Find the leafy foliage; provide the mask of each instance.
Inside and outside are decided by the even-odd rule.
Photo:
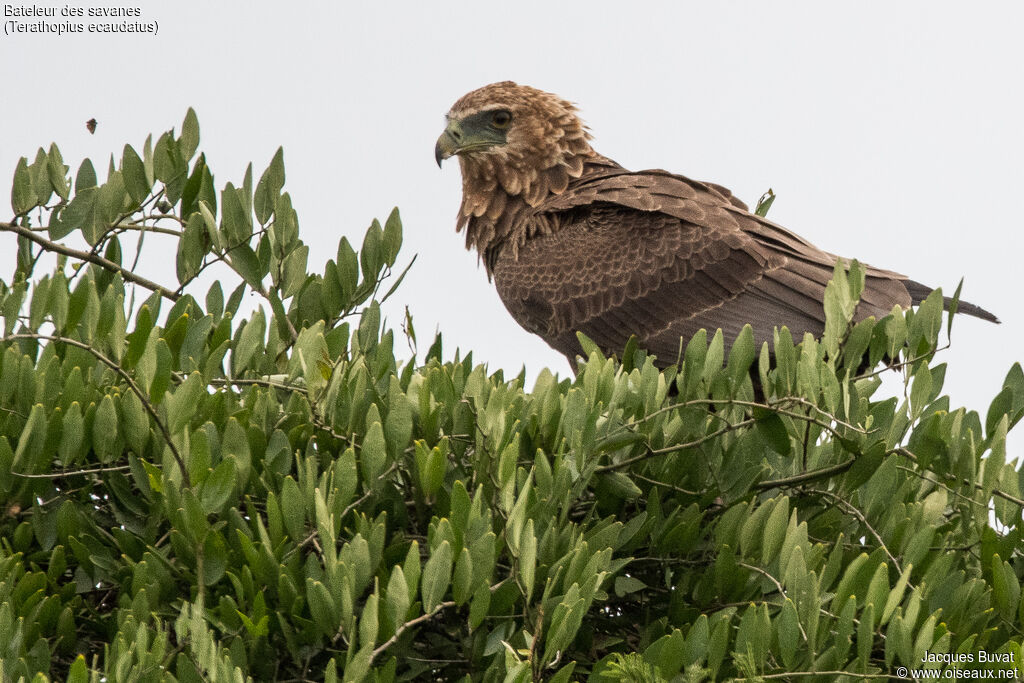
[[[1022,661],[1021,478],[1005,454],[1006,433],[1024,416],[1024,372],[1015,364],[984,418],[941,395],[945,366],[934,362],[943,317],[940,294],[914,310],[850,324],[864,277],[858,264],[837,271],[824,300],[829,323],[822,341],[776,333],[773,358],[745,331],[727,353],[720,332],[688,339],[680,366],[661,373],[632,343],[618,362],[592,347],[573,380],[542,372],[531,390],[464,357],[445,358],[439,336],[421,360],[398,361],[378,304],[394,292],[401,275],[381,294],[402,245],[399,215],[369,226],[358,253],[344,237],[322,272],[310,273],[279,150],[254,187],[252,169],[216,193],[191,110],[181,127],[112,160],[103,185],[87,159],[72,178],[55,145],[17,164],[12,193],[13,221],[0,224],[18,250],[16,272],[0,286],[0,672],[4,680],[136,681],[273,680],[687,681],[811,677],[820,680],[888,679],[899,666],[938,669],[959,652],[974,658],[948,666],[1014,675],[1013,663],[978,661],[977,652]],[[177,286],[155,284],[124,263],[155,239],[176,247]],[[876,366],[885,361],[903,374],[903,396],[881,397]],[[239,282],[227,297],[217,279],[199,302],[190,292],[211,267]],[[238,314],[246,291],[263,301],[244,319]],[[46,253],[57,255],[53,271],[36,275]]]

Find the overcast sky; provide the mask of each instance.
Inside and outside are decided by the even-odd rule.
[[[448,108],[462,93],[507,78],[552,91],[577,103],[594,136],[594,148],[630,168],[657,167],[726,185],[751,205],[770,186],[778,195],[769,217],[820,246],[951,290],[965,277],[964,298],[991,309],[1005,321],[1000,327],[965,318],[955,326],[946,387],[955,402],[984,412],[1011,364],[1021,358],[1022,190],[1024,186],[1024,4],[1017,2],[772,2],[622,2],[402,3],[219,1],[138,4],[144,21],[159,21],[158,35],[0,36],[0,79],[4,92],[0,131],[0,187],[9,188],[17,159],[55,140],[74,169],[88,155],[101,172],[127,141],[140,149],[146,134],[178,127],[189,105],[199,113],[204,150],[220,187],[228,180],[238,183],[250,159],[259,175],[279,145],[284,145],[288,183],[314,267],[321,268],[343,234],[358,244],[369,221],[400,206],[406,238],[401,264],[418,252],[420,258],[387,313],[395,324],[408,304],[424,351],[435,328],[443,332],[448,356],[458,345],[492,368],[569,371],[565,359],[515,324],[453,226],[461,189],[457,163],[435,167],[432,150]],[[0,234],[0,277],[10,278],[13,240]],[[147,277],[174,285],[173,262],[149,264]],[[84,126],[90,117],[100,122],[94,136]],[[110,3],[70,3],[88,8]]]

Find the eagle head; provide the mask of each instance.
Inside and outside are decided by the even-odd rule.
[[[520,197],[534,207],[550,193],[558,194],[564,191],[570,179],[579,177],[582,172],[584,160],[594,154],[589,144],[590,135],[577,115],[575,105],[553,94],[509,81],[484,86],[461,97],[446,115],[447,126],[435,144],[435,159],[439,166],[444,159],[458,155],[464,182],[464,193],[479,200],[470,202],[472,215],[481,215],[492,202],[483,200],[499,190],[510,197]]]

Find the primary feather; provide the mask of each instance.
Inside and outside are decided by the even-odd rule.
[[[552,94],[506,81],[477,89],[458,100],[447,115],[448,125],[434,149],[438,162],[458,154],[463,180],[463,195],[456,228],[465,232],[467,247],[478,251],[505,305],[516,320],[571,360],[580,350],[575,331],[582,331],[609,354],[620,352],[632,334],[665,365],[675,362],[681,341],[701,329],[722,329],[727,345],[750,323],[757,344],[773,340],[773,328],[787,326],[798,341],[806,332],[819,337],[825,329],[824,292],[838,257],[818,248],[793,233],[751,212],[725,188],[659,170],[629,171],[591,149],[590,136],[572,104]],[[906,307],[919,302],[933,290],[902,275],[867,266],[865,287],[855,318],[883,317],[895,306]],[[992,313],[961,301],[958,311],[998,323]]]

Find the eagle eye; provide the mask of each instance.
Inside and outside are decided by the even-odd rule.
[[[511,123],[512,117],[511,113],[506,110],[497,110],[492,115],[491,122],[494,127],[500,129],[507,129]]]

